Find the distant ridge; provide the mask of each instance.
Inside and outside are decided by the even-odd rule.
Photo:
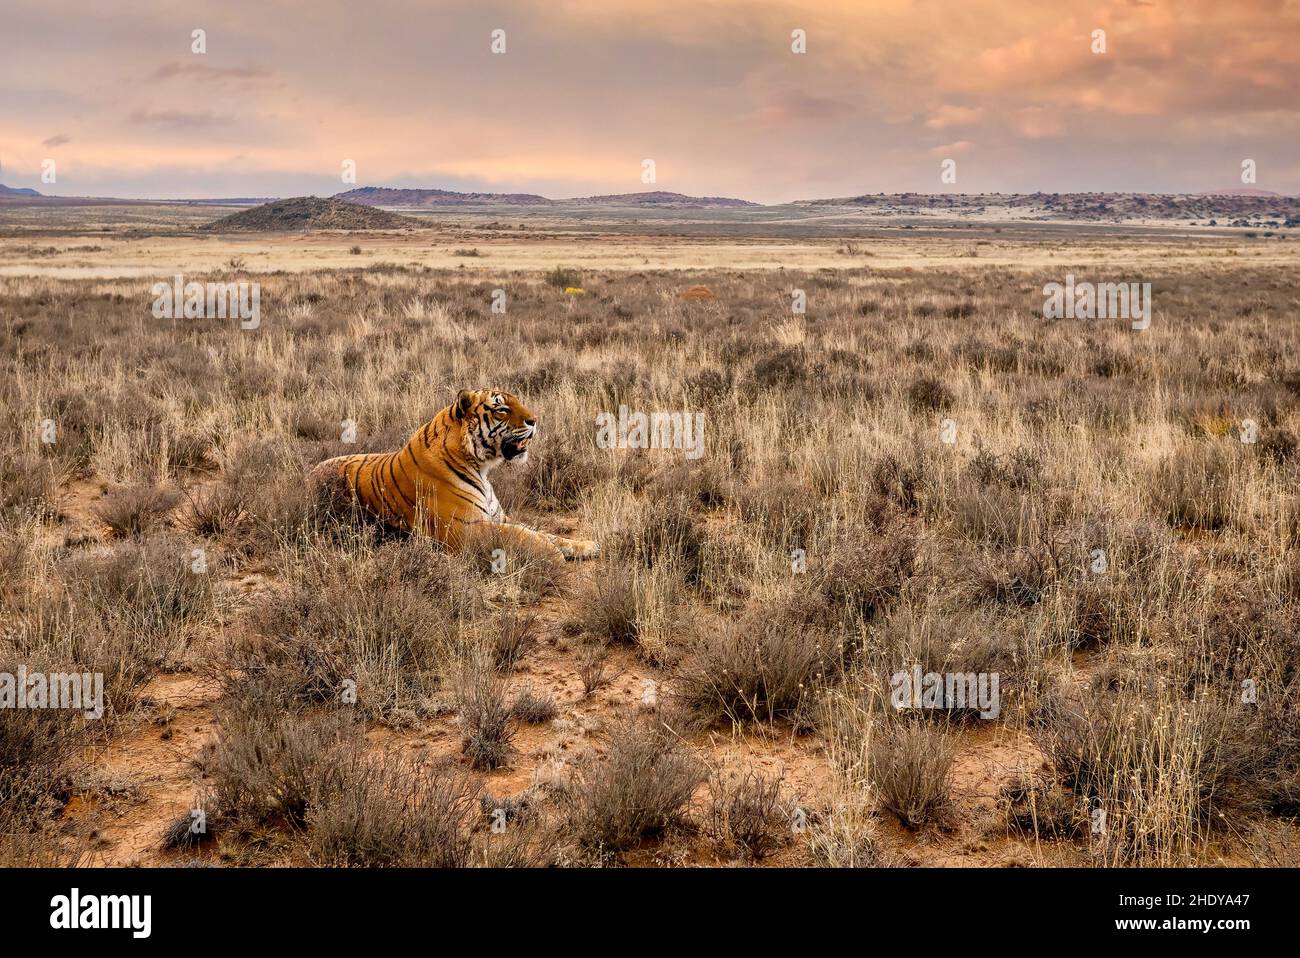
[[[1265,197],[1280,197],[1284,195],[1273,191],[1250,187],[1231,187],[1219,189],[1203,191],[1196,193],[1197,196],[1242,196]]]
[[[1172,194],[1125,193],[1046,193],[1016,194],[932,193],[866,194],[852,197],[798,201],[790,205],[800,207],[838,207],[893,215],[932,212],[965,217],[998,210],[1020,218],[1096,222],[1120,222],[1136,220],[1215,220],[1211,225],[1255,225],[1247,221],[1258,220],[1290,228],[1300,225],[1300,198],[1259,191],[1246,193],[1220,192]]]
[[[523,193],[467,193],[436,189],[410,189],[379,187],[362,187],[336,194],[334,198],[352,203],[370,206],[395,206],[418,207],[460,205],[513,205],[528,206],[549,205],[552,201],[539,195]]]
[[[664,191],[641,192],[591,196],[571,199],[563,202],[585,205],[655,206],[676,207],[756,207],[762,204],[740,199],[725,197],[699,197]]]
[[[40,197],[44,195],[30,188],[10,188],[0,183],[0,196],[6,196]]]
[[[368,187],[363,187],[336,194],[335,199],[369,206],[407,207],[411,208],[482,205],[550,206],[580,205],[589,206],[636,206],[689,208],[758,207],[762,204],[728,197],[698,197],[663,191],[653,191],[580,197],[556,200],[530,193],[499,193],[459,192],[440,189]]]
[[[297,197],[271,202],[225,216],[207,225],[204,229],[217,232],[283,232],[313,230],[380,230],[410,228],[423,228],[424,224],[410,218],[370,207],[342,201],[336,198]]]

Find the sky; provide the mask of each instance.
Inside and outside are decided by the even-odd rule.
[[[657,189],[774,202],[881,192],[1192,191],[1242,186],[1242,162],[1254,160],[1257,188],[1300,194],[1300,0],[946,0],[863,0],[795,3],[758,0],[255,0],[81,0],[5,0],[0,12],[0,183],[53,194],[154,198],[331,195],[357,185],[539,193],[553,198]],[[955,161],[955,183],[941,180],[943,160]],[[193,52],[195,29],[205,31],[206,53]],[[40,180],[46,160],[54,161],[55,183]],[[355,162],[356,184],[344,181],[344,160]],[[504,31],[505,53],[492,52],[496,30]],[[806,52],[795,53],[794,31],[803,31]],[[1094,52],[1096,30],[1104,30],[1105,52]],[[653,160],[654,182],[645,182],[645,160]]]

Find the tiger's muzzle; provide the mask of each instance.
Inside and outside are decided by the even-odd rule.
[[[536,432],[536,427],[528,427],[514,435],[507,437],[503,443],[501,449],[502,455],[507,462],[516,461],[525,461],[528,453],[528,447]]]

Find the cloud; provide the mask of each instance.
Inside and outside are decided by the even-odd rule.
[[[835,97],[811,93],[801,90],[788,90],[766,96],[761,104],[749,115],[750,119],[762,125],[770,126],[832,119],[842,117],[855,111],[852,103]]]
[[[188,112],[176,110],[153,111],[135,110],[129,116],[130,122],[137,125],[176,130],[202,130],[229,125],[232,121],[232,117],[215,115],[210,112]]]
[[[51,148],[60,146],[71,142],[71,138],[64,134],[57,134],[42,141],[42,145]]]
[[[982,107],[967,107],[949,104],[943,104],[932,113],[925,125],[930,129],[941,130],[956,126],[969,126],[978,122],[985,115]]]
[[[183,63],[171,62],[159,66],[151,76],[155,79],[168,79],[176,77],[192,77],[209,80],[224,79],[237,79],[252,80],[270,78],[273,74],[269,70],[251,67],[215,67],[200,63]]]
[[[1021,135],[1031,139],[1062,136],[1066,131],[1067,127],[1064,119],[1060,112],[1037,106],[1030,106],[1017,111],[1013,118],[1015,127]]]

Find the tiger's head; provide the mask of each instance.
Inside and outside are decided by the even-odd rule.
[[[528,446],[537,433],[537,416],[513,394],[488,390],[461,390],[450,409],[451,420],[464,424],[466,453],[486,469],[502,462],[527,462]]]

